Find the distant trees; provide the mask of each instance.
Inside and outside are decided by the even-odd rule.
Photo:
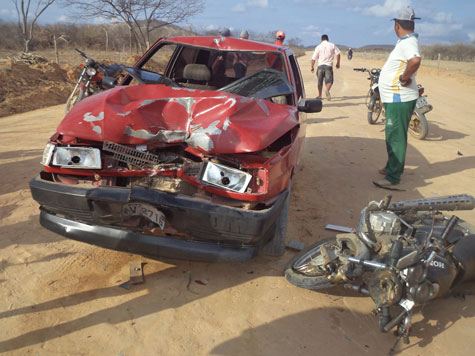
[[[15,6],[17,14],[18,21],[18,25],[22,36],[23,44],[23,52],[29,52],[30,41],[32,41],[36,23],[38,19],[45,10],[56,1],[54,0],[11,0]]]
[[[475,61],[475,45],[469,45],[462,43],[456,43],[451,45],[443,45],[435,44],[437,45],[424,46],[422,49],[422,54],[424,58],[429,59],[437,60],[440,53],[440,59],[444,60],[461,61]]]
[[[202,11],[204,6],[203,0],[62,0],[65,4],[73,6],[73,11],[78,17],[86,19],[97,18],[103,18],[110,21],[120,21],[126,24],[130,32],[130,40],[135,41],[137,48],[140,52],[149,47],[152,42],[150,38],[152,31],[164,26],[181,22],[193,15]]]

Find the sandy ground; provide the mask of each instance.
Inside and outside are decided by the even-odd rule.
[[[137,256],[102,249],[62,238],[40,227],[38,220],[38,207],[31,197],[27,182],[42,169],[39,163],[46,140],[54,131],[64,112],[62,105],[0,119],[0,263],[0,354],[10,355],[315,355],[323,352],[327,355],[386,355],[394,340],[393,335],[377,332],[377,319],[370,314],[374,303],[368,298],[337,291],[332,295],[295,288],[282,277],[283,267],[295,252],[289,251],[281,258],[261,257],[243,264],[211,264],[176,261],[156,261]],[[308,118],[306,142],[300,168],[294,180],[287,238],[309,244],[333,233],[323,229],[329,223],[355,227],[361,209],[369,200],[380,199],[388,192],[372,186],[371,180],[380,178],[376,172],[386,162],[383,125],[368,126],[364,99],[369,85],[364,74],[352,71],[353,67],[382,65],[355,58],[351,63],[343,59],[341,69],[337,71],[332,102],[325,101],[323,111]],[[475,97],[475,86],[471,80],[440,75],[436,71],[422,68],[418,80],[424,85],[435,110],[429,113],[430,133],[426,141],[409,140],[407,167],[401,186],[404,191],[392,193],[396,200],[460,193],[475,194],[475,126],[472,102]],[[410,345],[399,344],[398,349],[403,355],[471,355],[475,346],[475,296],[468,296],[465,300],[452,298],[437,300],[427,305],[416,315]],[[117,286],[128,279],[129,262],[145,261],[145,283],[126,290]],[[300,59],[308,97],[316,96],[316,81],[309,71],[310,53]],[[474,211],[458,215],[475,225]],[[466,289],[475,292],[475,285],[467,285]]]

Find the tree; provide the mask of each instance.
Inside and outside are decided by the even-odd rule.
[[[18,22],[23,41],[24,52],[26,53],[29,52],[29,45],[33,38],[33,34],[36,22],[43,12],[51,5],[56,1],[54,0],[11,0],[14,4],[17,12]],[[30,7],[33,12],[33,15],[30,11]]]
[[[152,31],[156,29],[164,26],[181,22],[191,16],[202,11],[203,7],[203,0],[64,0],[66,4],[74,6],[74,11],[80,18],[89,19],[97,17],[102,17],[108,20],[115,21],[119,20],[123,22],[127,25],[132,36],[141,51],[145,48],[149,47],[151,43],[150,38]]]

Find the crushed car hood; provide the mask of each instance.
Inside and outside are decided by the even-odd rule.
[[[248,98],[223,92],[175,88],[169,86],[145,84],[141,85],[117,87],[92,96],[76,104],[59,125],[57,132],[63,136],[65,141],[75,138],[96,141],[110,141],[122,144],[145,144],[153,142],[161,142],[170,143],[183,142],[205,153],[229,153],[254,152],[265,148],[299,123],[297,109],[293,106],[274,104],[263,99]]]

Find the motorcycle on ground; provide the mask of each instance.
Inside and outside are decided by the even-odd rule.
[[[368,108],[368,113],[367,118],[369,124],[375,124],[381,115],[385,116],[384,107],[380,97],[378,85],[380,73],[381,69],[375,68],[370,70],[366,68],[354,68],[355,71],[367,72],[369,74],[370,88],[365,103]],[[428,101],[426,96],[424,96],[424,88],[419,84],[418,86],[419,94],[414,111],[409,124],[409,133],[416,139],[422,140],[427,136],[429,128],[425,114],[431,111],[433,107]]]
[[[385,333],[396,327],[397,339],[395,345],[401,337],[408,344],[412,315],[416,305],[420,305],[439,297],[446,295],[461,283],[475,280],[475,236],[473,228],[455,216],[448,217],[441,211],[472,210],[475,206],[475,198],[464,194],[441,197],[402,201],[391,204],[391,196],[386,196],[384,200],[371,202],[362,210],[358,227],[351,233],[339,234],[334,237],[327,238],[300,251],[288,264],[285,269],[285,276],[289,282],[299,287],[314,290],[323,290],[340,285],[372,297],[376,307],[373,313],[379,316],[379,330]]]
[[[81,64],[80,66],[82,70],[80,75],[74,88],[67,100],[66,105],[65,112],[68,113],[74,105],[86,97],[92,95],[105,89],[102,85],[102,80],[104,76],[113,77],[121,70],[121,66],[117,64],[105,65],[94,60],[78,49],[75,49],[80,55],[86,59],[85,64]]]

